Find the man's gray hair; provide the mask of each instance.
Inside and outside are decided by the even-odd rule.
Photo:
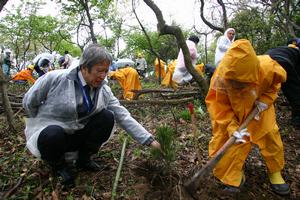
[[[88,68],[88,71],[90,71],[92,67],[96,64],[109,64],[109,66],[112,62],[112,57],[109,52],[105,49],[101,47],[97,44],[91,44],[84,50],[80,58],[79,62],[79,66],[81,67],[83,66]]]

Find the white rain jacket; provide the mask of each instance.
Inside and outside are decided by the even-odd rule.
[[[231,42],[227,35],[228,32],[233,30],[234,32],[236,31],[232,28],[228,28],[225,32],[223,36],[219,37],[217,41],[217,44],[215,52],[215,64],[216,68],[217,66],[221,60],[224,56],[227,50],[231,45],[234,41],[235,39],[235,35],[232,40]]]
[[[140,70],[144,70],[147,69],[147,63],[145,59],[146,58],[137,58],[136,61],[136,69]]]
[[[50,64],[53,64],[54,62],[54,56],[52,54],[48,53],[42,53],[38,55],[33,59],[33,63],[36,64],[37,61],[39,61],[38,65],[40,66],[41,61],[44,59],[46,59],[50,61]]]
[[[187,83],[188,82],[193,78],[191,74],[187,71],[184,60],[184,58],[181,48],[177,59],[177,64],[173,75],[172,80],[179,84]],[[187,47],[188,47],[192,62],[192,65],[195,67],[198,55],[197,54],[197,49],[196,44],[192,41],[188,40],[186,41]]]
[[[40,153],[37,147],[37,140],[40,133],[43,129],[50,125],[57,125],[63,127],[68,134],[73,134],[75,130],[82,129],[88,121],[87,119],[99,112],[103,109],[107,109],[113,112],[116,122],[139,143],[144,144],[152,135],[147,131],[133,118],[131,116],[127,109],[121,105],[118,100],[113,94],[105,79],[96,91],[95,104],[92,111],[89,115],[79,119],[78,117],[77,110],[78,105],[82,104],[82,96],[78,82],[77,77],[79,66],[63,70],[57,70],[51,71],[40,77],[24,96],[23,102],[23,106],[29,117],[26,120],[26,125],[25,132],[27,143],[26,145],[32,154],[40,158]]]

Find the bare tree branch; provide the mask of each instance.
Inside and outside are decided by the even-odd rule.
[[[90,14],[90,10],[88,4],[89,1],[81,0],[80,1],[80,3],[83,7],[86,13],[89,24],[88,28],[89,26],[89,28],[92,41],[95,44],[97,44],[97,40],[94,32],[93,21],[93,20]]]
[[[182,32],[180,28],[176,26],[172,26],[166,25],[166,24],[161,11],[152,0],[144,0],[145,3],[152,9],[155,14],[158,21],[157,27],[159,35],[163,35],[168,34],[175,35],[178,45],[182,50],[184,58],[185,65],[188,71],[193,77],[201,89],[202,95],[206,96],[208,90],[208,86],[206,80],[197,73],[192,64],[188,47],[187,47],[185,39]]]
[[[204,4],[205,6],[204,0],[200,0],[200,16],[203,22],[209,27],[214,30],[220,31],[220,32],[224,33],[225,29],[226,28],[219,27],[214,25],[205,18],[204,13]]]
[[[1,12],[3,8],[8,1],[9,0],[1,0],[0,3],[0,12]]]
[[[223,0],[217,0],[218,4],[221,6],[223,15],[223,21],[224,29],[226,30],[228,28],[228,24],[227,13],[226,8],[223,2]]]

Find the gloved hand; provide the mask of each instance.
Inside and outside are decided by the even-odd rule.
[[[233,134],[234,137],[236,138],[235,143],[243,143],[247,142],[242,138],[245,136],[249,137],[250,135],[251,134],[247,132],[247,128],[245,128],[240,131],[235,131]]]
[[[259,112],[258,112],[254,118],[254,119],[258,121],[260,118],[259,116],[261,112],[266,111],[264,110],[268,109],[268,105],[262,102],[258,101],[256,101],[255,104]]]

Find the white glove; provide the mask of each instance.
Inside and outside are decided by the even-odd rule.
[[[245,136],[249,137],[250,135],[251,134],[247,132],[247,128],[245,128],[240,131],[235,131],[233,134],[234,137],[236,138],[235,143],[243,143],[247,142],[242,138]]]
[[[266,111],[264,110],[268,109],[268,105],[262,102],[258,101],[256,101],[255,104],[259,112],[258,112],[254,118],[254,119],[258,121],[260,118],[259,116],[261,112]]]

